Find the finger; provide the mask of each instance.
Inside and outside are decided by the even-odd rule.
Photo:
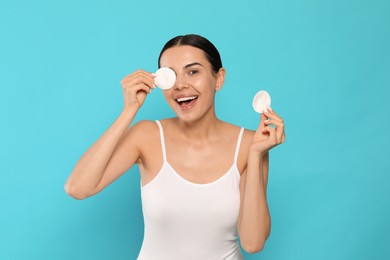
[[[261,114],[260,115],[260,122],[258,128],[261,132],[264,128],[265,126],[264,122],[268,119],[267,118],[263,113]]]
[[[283,142],[283,138],[285,134],[284,133],[284,125],[277,127],[276,128],[276,135],[278,143],[279,144]]]
[[[260,122],[263,122],[269,118],[263,113],[261,113],[260,116]]]
[[[130,78],[126,79],[123,83],[123,85],[133,85],[142,83],[149,86],[151,88],[155,88],[154,81],[154,79],[150,76],[146,76],[141,74],[137,74]]]
[[[268,111],[269,112],[264,112],[264,114],[268,117],[276,120],[281,122],[282,121],[284,120],[279,116],[273,113]]]
[[[137,74],[136,80],[137,78],[137,83],[140,82],[142,82],[146,84],[147,85],[148,85],[152,88],[156,87],[155,86],[154,81],[154,77],[150,74],[151,75],[140,74],[138,76]]]
[[[136,86],[137,88],[135,90],[136,94],[138,91],[145,91],[145,92],[150,94],[152,89],[147,85],[143,83],[137,83]]]
[[[277,138],[276,134],[277,130],[278,129],[270,127],[271,128],[270,133],[270,139],[275,143],[273,144],[277,143]],[[266,126],[268,127],[270,126]]]
[[[282,122],[271,119],[270,119],[263,122],[267,125],[268,125],[272,124],[276,126],[276,134],[278,142],[279,143],[283,142],[282,141],[282,138],[284,134],[284,123]]]
[[[149,79],[151,80],[152,84],[152,86],[156,87],[155,86],[155,79],[157,75],[153,73],[144,71],[143,70],[141,71],[142,75],[143,75]]]
[[[284,125],[284,123],[274,119],[268,119],[263,122],[265,123],[263,124],[268,125],[272,124],[278,127],[280,127]]]
[[[268,114],[269,115],[274,115],[275,116],[281,120],[283,119],[275,112],[276,111],[271,108],[272,107],[267,107],[266,111]]]
[[[138,70],[128,76],[135,75],[142,74],[142,75],[155,77],[155,75],[153,73],[145,71],[145,70],[140,69]]]
[[[132,93],[137,94],[141,91],[147,93],[151,93],[151,88],[148,86],[142,83],[135,83],[132,88],[124,87],[122,87],[123,91],[127,93],[127,92],[131,92]]]
[[[277,129],[272,127],[268,126],[266,128],[265,126],[265,131],[269,132],[269,141],[271,141],[272,145],[276,145],[277,143],[276,130]]]
[[[153,73],[144,71],[142,71],[142,75],[143,75],[152,81],[152,84],[154,84],[154,81],[157,75]]]
[[[155,75],[152,74],[154,73],[150,73],[142,70],[139,70],[123,78],[121,82],[122,86],[124,84],[138,83],[142,81],[143,81],[153,88],[155,87],[154,81]]]
[[[128,79],[130,79],[137,76],[138,75],[142,74],[144,72],[141,70],[136,70],[138,71],[134,71],[133,73],[127,75],[122,78],[122,81],[124,81]]]
[[[268,110],[269,111],[264,111],[264,114],[268,117],[278,121],[283,122],[283,119],[275,113]]]

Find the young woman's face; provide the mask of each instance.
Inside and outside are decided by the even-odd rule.
[[[222,88],[225,72],[222,68],[218,73],[214,75],[211,68],[211,65],[205,56],[204,52],[200,49],[190,46],[184,45],[182,46],[177,46],[167,49],[162,55],[160,59],[160,67],[169,67],[175,71],[177,79],[174,86],[170,89],[163,92],[166,99],[169,104],[179,118],[185,121],[193,121],[199,119],[207,113],[214,113],[214,101],[215,91]]]

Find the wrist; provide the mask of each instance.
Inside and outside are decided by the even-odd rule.
[[[260,150],[257,144],[256,146],[252,145],[251,145],[250,149],[249,150],[249,156],[257,157],[261,158],[269,151],[265,150]]]
[[[249,152],[248,157],[248,162],[254,162],[256,164],[260,163],[260,162],[263,158],[264,157],[262,153],[255,151],[251,152]]]
[[[129,107],[128,106],[124,107],[123,112],[122,110],[122,114],[124,114],[128,116],[133,116],[138,112],[139,108],[138,106],[134,105]]]

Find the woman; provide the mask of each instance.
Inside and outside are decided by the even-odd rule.
[[[160,54],[158,63],[159,67],[171,67],[177,75],[175,84],[172,88],[164,91],[164,97],[177,116],[156,122],[148,121],[141,121],[129,127],[148,94],[155,88],[153,73],[139,70],[127,76],[121,81],[124,97],[124,106],[123,111],[109,129],[89,148],[76,165],[65,186],[66,192],[76,199],[83,199],[98,193],[124,173],[136,162],[139,166],[141,177],[141,194],[145,228],[144,240],[138,259],[203,259],[243,259],[237,240],[239,235],[241,245],[245,251],[251,253],[260,252],[270,233],[270,217],[266,197],[266,191],[268,171],[268,151],[285,140],[283,120],[270,108],[262,114],[260,124],[256,132],[244,129],[220,120],[216,117],[214,100],[216,92],[222,88],[226,72],[222,65],[219,53],[212,43],[198,35],[177,36],[166,43]],[[273,124],[276,128],[268,125]]]

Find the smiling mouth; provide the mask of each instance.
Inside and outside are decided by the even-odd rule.
[[[185,97],[176,99],[177,104],[178,103],[181,108],[190,108],[191,106],[198,97],[199,96],[188,96],[190,97]]]
[[[187,103],[187,104],[194,100],[198,98],[198,96],[193,96],[189,97],[185,97],[177,99],[175,100],[180,104]]]

